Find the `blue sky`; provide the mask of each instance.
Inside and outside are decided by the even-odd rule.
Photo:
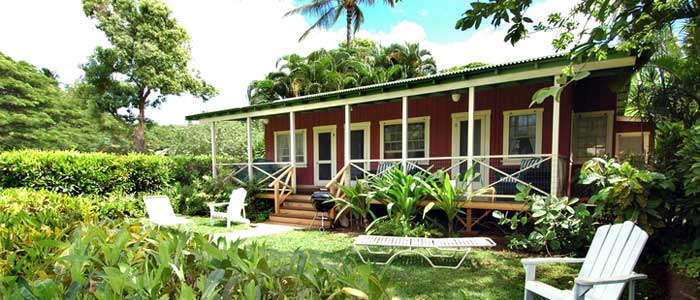
[[[362,10],[365,15],[365,23],[360,28],[369,31],[387,31],[393,26],[402,21],[410,21],[420,23],[425,29],[432,42],[446,42],[466,39],[472,34],[473,30],[465,31],[455,30],[454,26],[456,22],[467,8],[469,1],[461,0],[404,0],[396,4],[393,8],[387,5],[381,0],[377,0],[375,5],[370,7],[363,6]],[[345,25],[344,20],[339,20],[334,29],[337,30],[344,30]],[[295,5],[299,5],[310,2],[310,0],[294,0]],[[305,20],[311,24],[316,21],[316,17],[305,17]]]

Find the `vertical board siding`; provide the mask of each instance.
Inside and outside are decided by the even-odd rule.
[[[543,108],[542,135],[542,153],[551,153],[552,115],[552,99],[548,99],[542,104],[530,106],[531,97],[538,89],[551,85],[547,83],[542,83],[476,90],[475,110],[490,110],[490,137],[489,154],[500,155],[503,151],[503,111],[533,108]],[[467,112],[468,93],[464,92],[458,102],[453,102],[449,94],[409,100],[408,118],[430,116],[430,157],[451,156],[452,121],[451,113]],[[607,81],[595,78],[586,80],[566,88],[561,98],[560,139],[559,153],[567,157],[570,152],[572,111],[616,110],[616,95],[609,91]],[[317,126],[336,125],[337,170],[344,166],[344,118],[343,107],[337,107],[322,111],[296,113],[296,129],[306,129],[307,151],[306,166],[297,169],[297,182],[301,185],[314,185],[313,150],[313,127]],[[397,119],[401,119],[401,105],[400,98],[392,101],[358,105],[351,107],[351,123],[370,122],[370,159],[380,159],[380,121]],[[271,116],[265,128],[266,159],[274,161],[274,131],[285,131],[289,129],[288,115]],[[491,164],[499,168],[503,162],[499,159],[492,159]]]

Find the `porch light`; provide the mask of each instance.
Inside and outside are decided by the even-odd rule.
[[[461,94],[459,93],[452,93],[451,96],[452,101],[455,102],[459,102],[460,98],[461,98]]]

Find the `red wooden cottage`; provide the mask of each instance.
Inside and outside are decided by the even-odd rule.
[[[512,201],[516,182],[530,185],[536,191],[544,194],[565,195],[571,191],[571,170],[593,156],[626,154],[647,155],[650,143],[649,126],[623,115],[624,103],[635,58],[617,53],[606,60],[576,64],[574,68],[581,71],[591,71],[591,76],[566,86],[560,101],[547,100],[543,104],[531,106],[532,95],[539,89],[555,84],[555,79],[570,62],[567,56],[559,55],[469,69],[288,99],[262,104],[191,115],[187,119],[211,123],[213,141],[216,122],[242,120],[248,123],[249,154],[246,162],[220,164],[213,160],[213,173],[226,166],[232,167],[236,178],[255,178],[265,184],[272,192],[260,195],[275,199],[276,221],[292,221],[311,214],[292,209],[303,205],[290,202],[308,202],[308,194],[300,195],[304,191],[333,188],[336,183],[350,184],[355,178],[373,176],[395,163],[408,171],[443,169],[458,177],[471,164],[481,175],[476,187],[493,187],[497,201],[474,201],[464,206],[470,209],[523,209],[522,204]],[[265,158],[253,159],[249,124],[256,119],[263,119],[265,124]]]

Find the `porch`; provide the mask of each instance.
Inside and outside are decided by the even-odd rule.
[[[471,165],[481,176],[471,189],[490,188],[493,193],[462,204],[468,214],[463,222],[468,229],[484,215],[473,215],[472,210],[524,210],[523,204],[515,201],[516,183],[531,186],[533,192],[545,195],[566,195],[569,188],[572,153],[571,144],[572,120],[577,101],[584,103],[592,97],[604,98],[603,105],[583,109],[605,110],[605,118],[613,117],[617,100],[614,92],[600,92],[591,96],[566,88],[561,101],[548,101],[543,105],[530,106],[531,95],[540,87],[555,85],[565,60],[544,58],[511,65],[500,65],[423,78],[421,82],[409,80],[297,98],[265,104],[265,108],[250,107],[197,115],[197,120],[210,122],[212,131],[212,175],[228,177],[243,184],[251,180],[262,186],[264,191],[257,196],[274,201],[275,217],[295,216],[309,218],[314,215],[309,205],[309,192],[324,188],[342,198],[338,185],[353,185],[357,179],[379,176],[390,166],[397,165],[407,173],[444,171],[458,179]],[[247,162],[216,162],[216,122],[244,120],[247,127]],[[633,57],[620,57],[573,67],[592,72],[591,85],[608,85],[608,79],[634,63]],[[253,157],[251,126],[256,121],[265,123],[266,152],[264,157]]]

